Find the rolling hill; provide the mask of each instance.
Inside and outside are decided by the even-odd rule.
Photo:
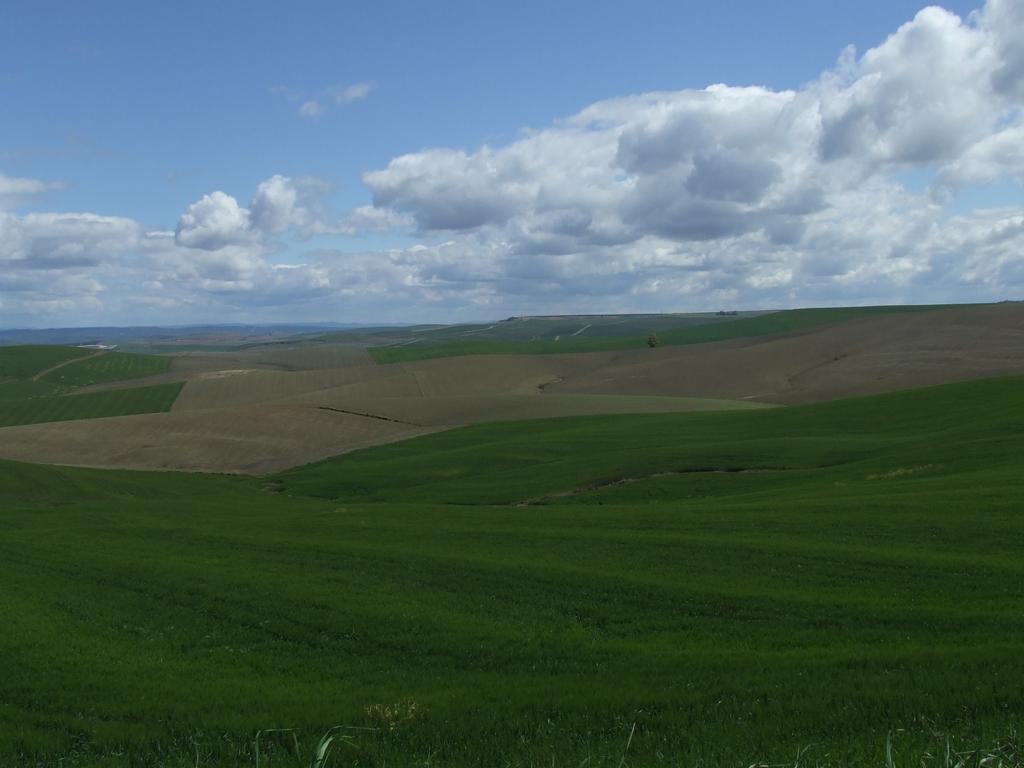
[[[0,462],[0,604],[7,629],[1,633],[0,763],[253,765],[253,737],[262,728],[291,727],[306,750],[331,725],[355,726],[338,758],[363,765],[623,765],[740,765],[803,762],[818,765],[946,765],[942,759],[1015,758],[1024,684],[1020,637],[1024,635],[1024,443],[1024,378],[1009,377],[787,408],[661,415],[594,416],[477,425],[370,449],[265,478],[76,469]],[[262,759],[290,765],[291,734],[263,734]]]

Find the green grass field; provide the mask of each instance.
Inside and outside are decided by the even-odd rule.
[[[253,737],[260,728],[295,727],[307,749],[326,728],[339,723],[378,729],[356,732],[332,764],[371,766],[614,766],[886,765],[886,739],[891,736],[894,766],[944,765],[945,750],[1005,747],[1008,765],[1019,765],[1024,683],[1024,378],[1008,378],[791,409],[626,417],[593,417],[476,426],[360,452],[267,478],[100,471],[0,463],[0,765],[253,766]],[[298,765],[285,755],[288,734],[266,738],[263,765]]]
[[[91,384],[116,382],[164,372],[170,369],[170,358],[112,352],[96,354],[94,350],[58,346],[23,345],[0,348],[0,427],[39,423],[169,411],[184,384],[175,383],[81,394],[75,394],[75,390]]]
[[[452,342],[491,342],[582,341],[605,337],[646,335],[650,332],[734,321],[738,318],[756,316],[760,312],[742,312],[735,315],[719,315],[715,313],[681,313],[659,314],[538,316],[516,317],[490,323],[363,328],[329,333],[321,336],[321,340],[363,344],[367,346],[382,346],[392,344],[411,344],[429,346]]]
[[[65,386],[76,387],[133,379],[168,372],[172,360],[168,357],[118,352],[106,352],[106,353],[63,366],[43,376],[44,380]]]
[[[46,345],[17,345],[19,346],[0,347],[0,381],[7,379],[27,379],[59,364],[93,354],[92,350],[70,347]]]
[[[484,354],[543,354],[638,349],[646,347],[648,330],[656,330],[660,346],[677,346],[762,336],[808,329],[824,325],[883,314],[937,310],[943,306],[885,306],[787,310],[754,316],[729,319],[716,318],[714,322],[663,329],[655,327],[638,333],[634,327],[630,335],[605,335],[594,337],[564,337],[558,340],[506,341],[500,339],[445,341],[370,347],[369,352],[378,363],[395,363],[442,357]]]
[[[36,396],[26,399],[0,400],[0,427],[49,422],[97,418],[115,416],[165,412],[170,410],[182,387],[182,383],[165,384],[90,393],[52,396]]]
[[[47,382],[29,379],[7,379],[0,381],[0,404],[7,403],[41,397],[50,397],[64,393],[66,388]]]

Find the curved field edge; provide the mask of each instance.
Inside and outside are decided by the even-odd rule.
[[[0,604],[7,630],[0,634],[0,677],[6,682],[0,734],[2,764],[253,765],[253,736],[261,727],[296,727],[304,747],[336,722],[370,728],[339,748],[338,759],[362,765],[860,765],[885,765],[890,740],[893,765],[943,765],[944,755],[985,748],[966,760],[1019,755],[1019,722],[1024,709],[1024,522],[1022,518],[1024,379],[1016,377],[788,409],[680,415],[658,433],[654,419],[607,417],[473,427],[348,457],[269,479],[87,470],[0,463]],[[636,481],[523,506],[536,491],[576,489],[620,475]],[[457,496],[455,482],[467,476],[493,479],[494,491]],[[283,765],[288,735],[268,746]],[[344,465],[359,469],[362,491]]]
[[[474,425],[361,451],[280,473],[273,480],[288,492],[326,498],[480,504],[518,503],[553,495],[567,495],[626,480],[670,474],[763,472],[822,468],[866,460],[882,446],[891,446],[885,461],[927,463],[924,457],[947,460],[952,441],[994,440],[1000,446],[1024,433],[1024,378],[1008,377],[788,408],[684,413],[587,416]]]
[[[170,410],[182,388],[183,383],[171,383],[150,386],[83,394],[37,396],[18,400],[0,401],[0,427],[5,427],[41,423],[165,412]]]
[[[750,317],[656,332],[658,346],[679,346],[758,337],[810,329],[825,325],[885,314],[932,311],[950,308],[955,305],[921,305],[917,306],[883,306],[786,310]],[[612,336],[592,338],[568,338],[557,341],[540,340],[515,342],[471,340],[426,344],[405,344],[369,347],[368,351],[379,364],[396,363],[455,356],[498,354],[545,354],[640,349],[647,345],[648,335]]]

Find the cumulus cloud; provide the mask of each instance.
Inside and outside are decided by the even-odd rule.
[[[275,175],[259,184],[251,205],[251,218],[256,227],[269,232],[282,232],[292,223],[297,211],[298,193],[290,178],[279,175]]]
[[[318,178],[275,175],[259,183],[247,208],[222,190],[209,193],[185,208],[174,231],[148,228],[133,219],[84,213],[0,213],[0,316],[3,320],[50,317],[50,322],[80,323],[90,316],[109,323],[112,312],[148,313],[147,323],[158,317],[169,323],[204,312],[207,319],[230,317],[248,307],[288,307],[289,317],[297,304],[351,295],[344,287],[367,273],[362,265],[350,274],[351,261],[329,257],[326,265],[314,259],[295,264],[274,263],[283,248],[276,238],[290,235],[307,238],[325,234],[351,234],[394,227],[400,217],[367,206],[345,215],[332,215],[324,202],[332,187]],[[311,304],[322,314],[323,304]],[[374,257],[359,256],[360,264]]]
[[[1024,205],[964,211],[949,205],[971,185],[1024,183],[1024,9],[1016,0],[992,0],[965,20],[939,8],[926,8],[871,50],[842,52],[835,66],[796,90],[714,85],[698,90],[652,92],[605,100],[503,145],[464,150],[438,147],[403,155],[362,176],[373,202],[338,216],[327,205],[331,187],[322,180],[275,175],[259,183],[246,207],[224,191],[211,192],[186,208],[173,232],[153,231],[132,220],[83,214],[0,214],[1,314],[92,312],[115,301],[152,311],[226,318],[276,307],[309,319],[439,319],[536,312],[638,311],[997,299],[1024,296]],[[367,233],[417,235],[417,245],[352,253],[329,244],[295,242]],[[371,85],[334,85],[310,99],[325,110],[366,97]],[[0,176],[0,198],[40,194],[43,183]]]
[[[351,234],[355,231],[348,217],[336,216],[329,211],[325,200],[332,186],[321,179],[310,177],[293,178],[277,174],[261,182],[258,186],[248,208],[241,207],[235,198],[222,191],[210,193],[191,205],[181,216],[175,234],[176,243],[183,246],[208,250],[217,250],[229,245],[260,243],[266,236],[292,231],[301,237],[329,234]],[[395,221],[395,217],[379,211],[375,217],[379,220]]]
[[[406,215],[389,208],[383,208],[370,205],[364,205],[358,207],[342,218],[339,226],[336,230],[336,234],[349,234],[376,233],[411,229],[413,225],[412,219]]]
[[[653,234],[684,241],[716,239],[770,227],[793,230],[786,218],[820,207],[824,192],[819,163],[808,157],[808,144],[816,140],[819,121],[813,100],[793,92],[775,93],[762,89],[715,86],[705,90],[662,93],[598,103],[547,130],[535,132],[503,148],[484,147],[475,153],[438,149],[397,157],[384,169],[363,175],[374,196],[374,205],[410,215],[422,232],[501,230],[496,236],[526,239],[531,252],[546,240],[560,250],[635,241]]]
[[[991,92],[990,81],[998,61],[993,38],[981,27],[964,23],[959,17],[936,6],[924,9],[879,46],[866,52],[858,61],[843,60],[838,70],[821,79],[819,86],[822,129],[819,146],[824,161],[851,158],[861,164],[920,164],[937,163],[953,159],[974,141],[984,137],[1003,109]]]
[[[996,183],[1005,176],[1024,184],[1024,124],[1017,124],[984,137],[969,147],[957,158],[944,166],[933,185],[933,191],[941,199],[947,199],[958,190],[973,184]]]
[[[527,274],[539,285],[559,285],[564,296],[585,293],[587,279],[625,294],[676,290],[681,300],[742,299],[754,305],[804,301],[912,299],[921,275],[934,274],[933,261],[952,224],[941,204],[966,186],[1009,178],[1024,182],[1024,123],[1021,94],[1024,12],[1013,0],[993,0],[966,21],[938,7],[927,7],[876,47],[859,56],[852,48],[843,52],[834,68],[794,92],[716,84],[705,89],[650,93],[595,103],[573,116],[500,147],[485,146],[473,152],[439,148],[404,155],[363,176],[378,209],[406,215],[424,238],[439,236],[487,250],[494,262],[489,269],[510,279]],[[930,195],[906,191],[899,174],[916,168],[934,176]],[[1004,291],[1020,290],[1019,283],[1007,284]],[[992,226],[981,216],[977,227]]]
[[[996,63],[991,74],[991,85],[996,92],[1005,98],[1018,104],[1024,103],[1024,47],[1020,45],[1021,33],[1024,29],[1024,6],[1017,0],[988,0],[984,10],[975,19],[991,39],[996,57]]]
[[[393,159],[386,170],[364,174],[364,180],[374,192],[374,204],[378,207],[410,212],[424,230],[470,229],[489,224],[503,224],[517,212],[527,207],[536,191],[533,180],[522,174],[523,169],[505,161],[504,156],[498,158],[486,147],[471,156],[456,150],[433,150]]]
[[[178,244],[188,247],[209,250],[216,250],[228,245],[251,241],[253,237],[249,210],[240,207],[235,198],[221,191],[214,191],[189,206],[181,216],[175,234],[175,239]]]
[[[8,270],[18,269],[45,270],[94,266],[101,263],[108,252],[121,250],[127,244],[137,243],[141,230],[140,226],[131,219],[84,214],[32,213],[22,217],[0,213],[0,263]]]

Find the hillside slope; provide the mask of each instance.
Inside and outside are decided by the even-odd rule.
[[[252,765],[255,732],[275,725],[294,727],[305,749],[336,723],[360,727],[338,750],[346,765],[617,766],[634,765],[989,766],[1016,762],[1024,700],[1024,519],[1024,379],[1019,376],[797,407],[741,412],[579,418],[473,426],[365,451],[269,478],[105,471],[0,463],[0,603],[6,631],[0,633],[0,765]],[[290,733],[263,741],[265,765],[294,765]]]
[[[1011,303],[878,315],[781,334],[686,346],[573,354],[464,356],[376,366],[364,350],[327,344],[269,345],[240,352],[176,357],[168,373],[132,380],[132,386],[161,383],[174,376],[187,382],[169,414],[10,429],[0,432],[0,457],[93,466],[182,469],[256,473],[276,471],[366,446],[471,423],[607,413],[660,413],[806,403],[1024,372],[1024,304]],[[90,386],[87,391],[117,389],[126,382]]]

